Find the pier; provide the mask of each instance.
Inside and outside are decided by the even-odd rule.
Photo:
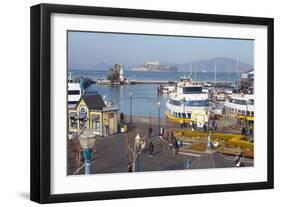
[[[109,80],[104,79],[102,80],[92,80],[91,82],[92,84],[107,85],[125,85],[142,84],[160,84],[165,85],[167,84],[176,85],[178,81],[172,80],[129,80],[122,82],[117,82],[113,83]],[[216,81],[216,82],[209,80],[211,81],[205,80],[207,81],[194,81],[195,85],[196,84],[204,85],[204,83],[209,83],[213,85],[220,86],[227,86],[231,84],[231,82],[225,81]]]
[[[97,81],[92,81],[93,84],[108,85],[125,85],[142,84],[175,84],[178,82],[176,81],[157,80],[130,80],[122,82],[117,82],[113,83],[109,80],[95,80]]]

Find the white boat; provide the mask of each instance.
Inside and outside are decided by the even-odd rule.
[[[254,95],[252,94],[231,94],[233,95],[229,95],[224,104],[225,112],[228,113],[236,115],[240,116],[238,117],[240,118],[246,118],[251,121],[255,120],[254,119]]]
[[[214,97],[216,101],[225,101],[226,100],[226,96],[224,92],[219,92],[215,94],[214,93]]]
[[[175,92],[176,88],[176,86],[174,85],[164,85],[162,89],[162,93],[165,94],[169,94],[173,92]]]
[[[82,93],[81,87],[81,83],[77,82],[75,82],[71,75],[71,73],[69,73],[68,82],[68,108],[74,108],[79,101],[81,97]]]
[[[170,93],[169,96],[170,97],[166,104],[167,108],[166,116],[170,119],[177,122],[195,122],[198,126],[203,127],[204,123],[208,122],[208,112],[211,108],[208,98],[208,93],[203,92],[203,87],[200,85],[196,85],[192,84],[192,80],[189,78],[180,78],[182,79],[178,82],[176,92]]]
[[[229,88],[224,90],[225,94],[231,95],[233,92],[233,90]]]

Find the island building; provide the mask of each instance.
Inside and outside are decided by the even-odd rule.
[[[118,107],[112,104],[114,103],[101,97],[99,94],[89,94],[87,95],[83,95],[80,99],[76,106],[70,107],[68,109],[68,127],[69,133],[79,132],[86,127],[92,129],[93,133],[100,136],[107,136],[112,135],[117,133],[118,125]]]
[[[177,72],[177,67],[175,66],[161,65],[159,61],[150,61],[143,65],[138,67],[132,68],[132,71],[136,71],[153,72]]]

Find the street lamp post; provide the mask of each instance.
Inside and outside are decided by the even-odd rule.
[[[246,124],[245,122],[246,126],[246,133],[244,134],[248,135],[248,118],[247,120],[248,112],[248,102],[246,99],[246,113],[245,120]]]
[[[208,151],[211,147],[211,143],[210,130],[210,119],[211,115],[210,114],[210,110],[208,110],[208,138],[207,149]]]
[[[160,101],[157,102],[158,110],[158,128],[159,136],[161,134],[160,123]]]
[[[130,95],[130,123],[132,123],[132,95],[133,95],[131,91],[129,95]]]
[[[95,140],[95,135],[93,134],[91,129],[87,128],[85,128],[82,133],[79,137],[79,141],[81,146],[83,150],[84,163],[85,169],[85,175],[89,175],[90,174],[91,158],[92,153],[92,149],[94,146],[96,139]]]

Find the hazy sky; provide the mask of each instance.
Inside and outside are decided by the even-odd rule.
[[[128,66],[142,65],[148,61],[156,61],[174,63],[184,63],[218,57],[229,57],[235,59],[239,58],[240,61],[253,65],[253,52],[254,40],[248,40],[225,39],[209,38],[183,37],[168,36],[144,35],[106,33],[83,32],[68,32],[68,61],[70,69],[78,69],[101,63],[113,64],[118,63]]]

